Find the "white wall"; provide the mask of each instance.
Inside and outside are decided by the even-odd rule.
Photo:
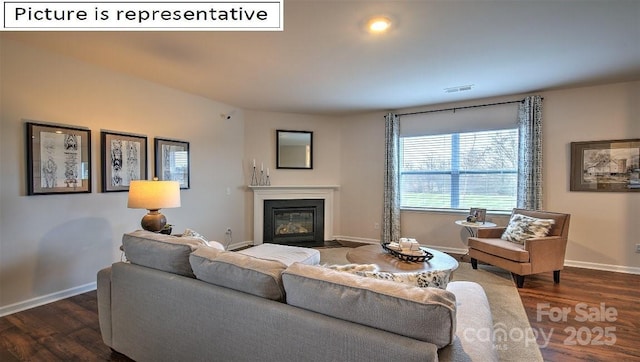
[[[640,193],[621,193],[569,192],[570,154],[570,142],[583,141],[640,138],[640,82],[631,82],[548,92],[544,93],[544,105],[545,137],[544,143],[545,159],[544,173],[547,205],[549,209],[561,210],[572,214],[567,255],[567,259],[573,265],[598,268],[609,265],[636,267],[635,272],[640,272],[640,253],[635,253],[635,244],[640,244],[640,229],[637,224],[640,219]]]
[[[191,160],[191,189],[181,191],[182,208],[162,210],[177,233],[189,227],[214,240],[223,240],[226,227],[232,227],[234,240],[244,240],[244,181],[242,173],[244,145],[244,125],[242,111],[236,112],[232,120],[224,120],[218,115],[230,111],[233,107],[126,76],[0,38],[0,118],[1,124],[0,163],[0,314],[51,299],[63,294],[89,288],[95,283],[97,271],[122,257],[119,249],[122,233],[137,229],[145,210],[126,209],[127,192],[100,193],[100,129],[148,135],[148,175],[153,175],[153,137],[173,138],[190,142]],[[92,194],[26,196],[25,119],[84,127],[92,131]]]
[[[640,243],[640,229],[638,223],[640,212],[640,193],[569,192],[570,142],[575,141],[640,138],[640,81],[544,92],[543,133],[545,209],[572,214],[566,261],[568,265],[640,273],[640,254],[635,253],[635,244]],[[343,152],[341,173],[342,195],[342,235],[348,238],[378,240],[381,233],[372,226],[380,220],[382,212],[382,159],[384,151],[384,130],[383,113],[373,113],[357,117],[351,117],[342,127]],[[465,215],[453,213],[402,211],[401,216],[401,229],[404,236],[414,237],[424,244],[435,246],[441,250],[462,252],[465,248],[466,232],[453,223]],[[401,113],[410,111],[434,109],[521,99],[520,95],[434,106],[397,111]],[[507,217],[489,214],[489,219],[501,225],[506,224]]]
[[[250,185],[252,164],[255,158],[258,174],[263,164],[265,169],[269,167],[271,185],[340,185],[341,144],[340,121],[337,117],[253,111],[245,111],[245,128],[244,133],[245,157],[243,165],[243,173],[245,185]],[[291,169],[276,169],[276,130],[313,131],[313,169],[309,170]],[[245,233],[249,240],[253,240],[253,192],[245,187]],[[334,234],[339,232],[340,222],[340,209],[336,207],[334,211]],[[340,205],[341,189],[334,194],[335,205]]]
[[[346,239],[367,242],[380,239],[381,235],[380,225],[382,221],[385,147],[385,131],[384,114],[376,112],[356,116],[346,117],[341,126],[342,142],[341,169],[341,236]]]

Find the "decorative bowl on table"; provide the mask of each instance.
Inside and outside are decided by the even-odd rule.
[[[427,251],[425,247],[421,247],[417,254],[416,251],[409,251],[405,252],[402,250],[397,250],[394,248],[389,247],[389,243],[381,243],[384,250],[393,256],[403,261],[408,262],[424,262],[429,260],[433,258],[433,254]]]

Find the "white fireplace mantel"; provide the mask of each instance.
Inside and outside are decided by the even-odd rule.
[[[325,240],[333,240],[333,223],[334,191],[339,189],[339,185],[287,185],[285,186],[248,186],[253,190],[254,196],[254,236],[253,245],[263,244],[264,212],[264,200],[303,199],[324,199],[324,234]]]

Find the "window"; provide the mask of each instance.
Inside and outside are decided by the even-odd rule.
[[[494,211],[509,211],[517,205],[517,194],[518,129],[505,129],[504,130],[460,133],[426,136],[406,136],[400,138],[400,186],[401,208],[457,209],[466,210],[472,207],[479,207]]]

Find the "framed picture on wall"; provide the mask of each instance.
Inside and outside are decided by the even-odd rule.
[[[107,192],[128,191],[131,180],[147,180],[147,137],[140,135],[102,131],[101,134],[101,141],[102,187],[102,191]]]
[[[571,162],[570,191],[619,192],[640,192],[640,139],[626,139],[624,140],[613,140],[578,142],[571,142]]]
[[[27,131],[27,195],[61,194],[74,193],[91,193],[91,133],[89,129],[77,127],[26,122]]]
[[[189,142],[158,138],[154,138],[155,148],[155,176],[160,180],[179,181],[181,189],[190,189],[190,163]]]

